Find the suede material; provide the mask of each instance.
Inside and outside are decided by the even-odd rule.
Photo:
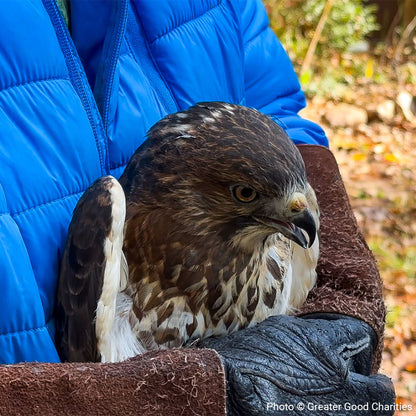
[[[317,268],[318,276],[317,284],[310,293],[299,315],[314,313],[338,313],[358,318],[368,323],[374,330],[378,338],[378,342],[373,359],[373,372],[377,372],[380,366],[386,310],[382,294],[382,283],[375,259],[364,239],[355,219],[337,163],[331,151],[327,147],[311,145],[299,145],[298,147],[304,160],[309,181],[315,190],[321,211],[320,244],[320,256]]]
[[[0,414],[11,416],[17,415],[46,416],[123,415],[161,416],[198,415],[221,416],[225,415],[225,385],[223,368],[218,354],[212,350],[176,349],[145,354],[121,363],[108,364],[94,363],[76,363],[54,364],[32,363],[0,366]]]

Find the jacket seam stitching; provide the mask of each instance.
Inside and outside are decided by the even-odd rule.
[[[18,211],[13,212],[12,210],[9,215],[13,217],[21,216],[22,215],[34,210],[62,201],[83,193],[85,191],[76,191],[76,192],[60,197],[54,199],[34,206]]]
[[[158,35],[148,43],[151,45],[157,41],[181,27],[201,18],[210,13],[215,9],[221,6],[223,2],[222,0],[218,0],[220,1],[214,6],[209,9],[205,10],[203,13],[198,16],[195,16],[188,20],[186,20],[175,26],[169,29],[165,32]]]
[[[250,39],[245,41],[244,44],[244,48],[247,53],[249,50],[249,49],[253,48],[253,44],[258,41],[261,36],[262,36],[268,31],[269,27],[267,26],[263,28],[263,29]]]
[[[19,334],[26,333],[33,333],[35,334],[44,331],[48,331],[46,325],[42,325],[44,326],[41,326],[34,328],[25,329],[13,331],[2,333],[0,333],[0,337],[14,336]]]
[[[110,165],[110,169],[112,170],[119,169],[119,168],[127,166],[128,162],[120,162],[118,163],[114,163]]]
[[[57,77],[52,77],[41,79],[32,80],[24,82],[18,84],[10,85],[4,88],[0,89],[0,93],[5,92],[12,89],[22,87],[26,87],[32,84],[36,84],[46,82],[62,81],[66,81],[70,82],[69,77],[65,77],[55,76]]]

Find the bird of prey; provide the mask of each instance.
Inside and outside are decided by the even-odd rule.
[[[264,114],[248,107],[219,102],[196,104],[188,110],[167,116],[152,127],[145,142],[136,150],[119,181],[109,175],[97,180],[83,195],[75,208],[62,261],[57,300],[57,344],[62,360],[115,362],[155,349],[183,346],[195,339],[223,335],[260,322],[272,315],[287,314],[301,306],[316,280],[316,267],[319,249],[317,233],[319,225],[319,210],[314,192],[307,180],[303,161],[298,150],[281,127]]]

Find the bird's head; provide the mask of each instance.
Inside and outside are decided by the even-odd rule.
[[[130,206],[134,209],[136,202],[140,200],[141,208],[162,209],[188,233],[204,236],[213,235],[231,244],[250,251],[258,244],[263,244],[267,237],[278,232],[305,248],[311,246],[315,238],[318,225],[318,209],[314,193],[306,178],[304,163],[296,147],[281,128],[267,116],[253,109],[231,104],[214,102],[198,104],[186,111],[170,115],[159,122],[149,131],[148,139],[136,152],[121,179]]]

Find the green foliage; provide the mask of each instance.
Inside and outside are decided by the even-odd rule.
[[[305,55],[327,0],[263,0],[268,12],[271,26],[287,49],[292,59],[296,61],[301,61]],[[366,35],[377,29],[375,13],[375,6],[364,5],[362,0],[334,0],[331,9],[316,50],[316,56],[323,58],[331,57],[334,52],[341,53],[348,51],[353,46],[364,39]]]
[[[402,307],[398,306],[400,305],[396,305],[389,308],[386,318],[386,326],[389,328],[394,328],[398,323],[402,317],[403,313]]]
[[[300,69],[326,4],[328,0],[263,0],[269,16],[271,26],[285,47],[299,75],[301,83],[306,93],[310,95],[322,95],[334,98],[340,98],[349,87],[359,78],[371,78],[374,82],[380,75],[378,71],[368,70],[368,61],[355,58],[360,55],[360,51],[368,34],[377,29],[376,10],[375,6],[364,5],[362,0],[334,0],[326,20],[313,57],[311,68],[304,68],[304,72],[300,73]]]
[[[388,273],[394,273],[393,278],[397,278],[399,276],[404,276],[408,279],[416,279],[416,248],[411,246],[404,246],[399,248],[392,245],[390,241],[377,237],[368,238],[368,244],[378,261],[378,265],[381,272],[385,274]]]
[[[407,62],[400,68],[401,72],[401,77],[405,83],[411,84],[412,85],[416,85],[416,63],[414,62],[409,62],[411,61]]]

